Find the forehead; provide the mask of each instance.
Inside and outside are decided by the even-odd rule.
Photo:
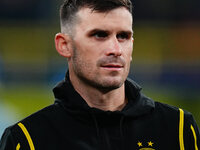
[[[95,28],[103,29],[108,30],[128,30],[132,31],[132,16],[130,12],[125,8],[123,7],[119,7],[121,8],[117,8],[105,13],[92,11],[91,9],[87,8],[83,8],[78,11],[77,16],[79,21],[78,22],[76,26],[78,27],[76,28],[81,28],[81,30],[85,31],[94,29]]]

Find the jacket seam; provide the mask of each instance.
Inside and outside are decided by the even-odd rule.
[[[21,123],[18,123],[19,128],[20,127],[24,134],[28,142],[30,149],[31,150],[35,150],[35,148],[33,142],[29,133],[25,126]]]
[[[184,111],[183,110],[179,108],[179,117],[180,115],[179,122],[179,138],[180,150],[185,150],[184,145],[184,139],[183,135],[184,125]]]

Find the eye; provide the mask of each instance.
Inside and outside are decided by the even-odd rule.
[[[108,37],[108,33],[104,31],[99,31],[94,33],[91,35],[97,39],[101,39],[99,40],[104,39],[107,37]]]
[[[130,34],[125,32],[122,32],[117,34],[117,39],[119,40],[123,40],[130,39],[131,35]]]

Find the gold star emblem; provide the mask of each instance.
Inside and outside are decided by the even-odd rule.
[[[152,147],[154,143],[153,144],[150,140],[150,142],[148,142],[148,146],[151,146]]]
[[[143,145],[141,144],[143,143],[139,142],[136,144],[140,147]]]

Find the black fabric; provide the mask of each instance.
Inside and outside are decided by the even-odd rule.
[[[179,109],[168,105],[157,102],[155,102],[141,93],[141,87],[137,85],[134,81],[127,79],[125,83],[125,90],[128,101],[127,105],[123,109],[122,111],[105,111],[95,108],[90,108],[80,95],[76,92],[71,84],[68,75],[65,80],[59,83],[53,90],[55,97],[55,103],[35,113],[20,121],[27,129],[31,137],[36,150],[97,150],[133,150],[145,148],[160,150],[176,150],[180,149],[179,144]],[[30,148],[26,138],[17,124],[9,127],[5,130],[0,142],[0,150],[16,150],[17,143],[20,143],[22,150],[29,150]],[[184,120],[184,138],[185,150],[195,150],[194,145],[194,137],[190,127],[193,126],[196,134],[198,148],[200,143],[200,137],[198,128],[191,114],[185,111]]]

